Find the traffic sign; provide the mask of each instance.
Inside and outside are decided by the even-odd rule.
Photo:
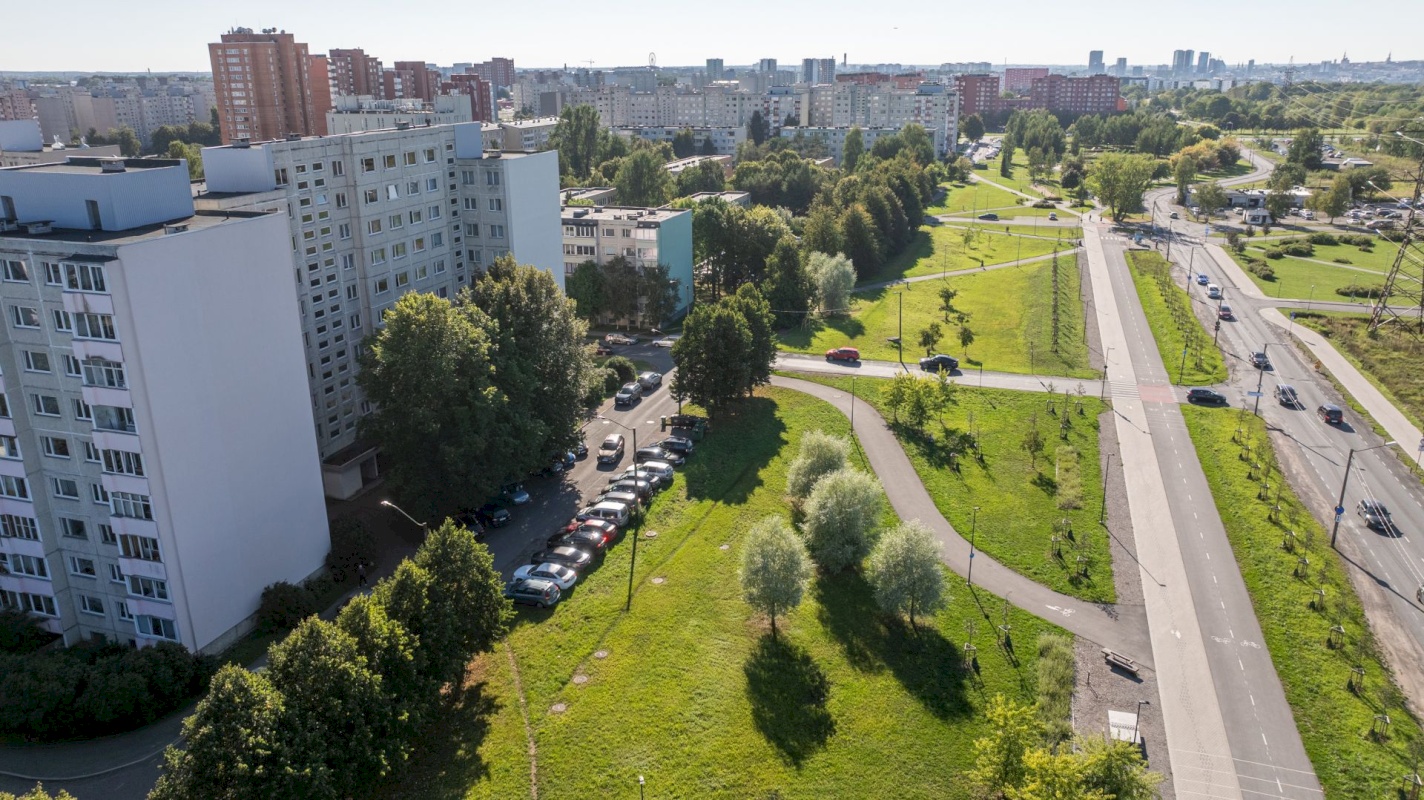
[[[1336,506],[1334,510],[1337,517],[1342,515],[1345,511],[1344,506]]]

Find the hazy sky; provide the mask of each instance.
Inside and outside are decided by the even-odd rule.
[[[1085,65],[1089,49],[1103,49],[1108,64],[1123,56],[1132,64],[1168,64],[1174,49],[1206,50],[1230,64],[1247,61],[1309,63],[1348,55],[1354,61],[1424,58],[1424,0],[1377,0],[1362,5],[1335,0],[1147,2],[1120,0],[1022,0],[964,3],[868,3],[863,0],[672,2],[467,2],[412,3],[369,0],[251,0],[235,3],[153,0],[117,5],[110,0],[67,0],[62,4],[16,1],[5,12],[6,44],[0,52],[0,70],[157,71],[209,71],[206,45],[232,26],[284,28],[320,54],[337,47],[361,47],[390,65],[397,60],[422,60],[443,64],[511,56],[519,67],[576,65],[591,59],[596,67],[645,64],[651,51],[662,66],[700,64],[708,57],[722,57],[729,67],[768,56],[799,65],[800,58],[848,55],[851,63],[937,64],[951,60]]]

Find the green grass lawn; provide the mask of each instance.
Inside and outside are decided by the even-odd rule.
[[[956,405],[929,426],[935,441],[905,426],[892,426],[941,513],[965,537],[977,526],[976,546],[1010,568],[1060,592],[1095,602],[1115,602],[1108,537],[1098,521],[1102,498],[1097,417],[1107,406],[1091,394],[1082,399],[1082,415],[1072,410],[1066,442],[1059,436],[1061,418],[1048,413],[1044,394],[973,388],[973,375],[963,377]],[[971,413],[985,454],[982,465],[971,457],[960,457],[958,472],[950,468],[946,444],[971,430]],[[880,393],[887,379],[857,379],[856,394],[872,404],[888,421],[893,418]],[[1035,466],[1022,446],[1029,419],[1035,415],[1047,447]],[[1056,523],[1065,518],[1071,520],[1075,539],[1064,543],[1062,559],[1052,558],[1051,541]],[[798,378],[852,390],[850,378],[796,373]],[[1088,558],[1089,574],[1086,580],[1073,575],[1078,555]],[[1064,500],[1078,488],[1076,508],[1059,508],[1060,489]],[[1074,383],[1064,380],[1056,390],[1073,392]],[[974,506],[980,506],[976,523],[972,518]],[[1061,393],[1054,408],[1063,409]]]
[[[1320,332],[1376,386],[1414,425],[1424,427],[1424,373],[1419,369],[1424,360],[1424,347],[1406,331],[1384,328],[1376,338],[1367,334],[1369,315],[1297,312],[1296,321]]]
[[[1039,196],[1044,193],[1034,188],[1030,179],[1027,153],[1022,148],[1015,148],[1013,156],[1013,168],[1010,177],[1005,177],[1000,174],[1002,155],[986,162],[988,166],[987,170],[979,171],[982,177],[1001,185],[1032,195]],[[1050,178],[1040,182],[1060,195],[1056,180]]]
[[[1059,323],[1059,352],[1052,352],[1053,270],[1049,261],[949,278],[950,285],[960,292],[953,303],[957,311],[969,314],[968,327],[976,336],[966,355],[959,343],[958,322],[944,323],[936,281],[925,281],[855,294],[849,315],[812,320],[809,326],[780,333],[780,349],[817,354],[838,346],[858,346],[864,359],[896,361],[900,353],[888,338],[898,336],[901,299],[895,295],[903,295],[905,358],[908,363],[925,352],[917,347],[919,332],[931,321],[939,321],[944,335],[937,350],[962,357],[967,368],[980,365],[998,371],[1090,378],[1097,374],[1089,369],[1075,254],[1060,257],[1058,295]]]
[[[1051,254],[1057,245],[1065,249],[1072,247],[1071,243],[1060,244],[1054,240],[989,233],[986,226],[975,227],[975,234],[966,246],[965,232],[970,226],[923,226],[908,247],[890,260],[877,272],[859,283],[875,283],[902,278],[968,269]]]
[[[769,514],[790,514],[784,497],[785,471],[803,432],[816,429],[846,435],[848,420],[823,402],[789,390],[768,389],[716,426],[668,492],[656,499],[644,528],[661,532],[657,539],[640,541],[632,613],[623,613],[630,542],[625,540],[552,612],[522,610],[508,642],[518,669],[537,758],[538,794],[547,797],[634,797],[639,774],[646,777],[648,794],[657,797],[868,797],[893,784],[903,796],[961,796],[974,739],[984,733],[983,703],[997,692],[1030,702],[1034,695],[1037,635],[1056,627],[1010,610],[1014,653],[999,648],[993,636],[1004,604],[981,592],[982,610],[962,581],[950,576],[951,604],[916,634],[877,613],[870,590],[857,575],[817,578],[800,608],[781,621],[776,641],[741,599],[737,578],[741,537],[750,525]],[[381,794],[401,798],[510,798],[530,795],[531,756],[509,656],[503,647],[473,663],[469,687],[431,731],[405,778]],[[957,666],[967,636],[978,647],[978,676]]]
[[[1158,252],[1132,249],[1126,253],[1135,287],[1166,369],[1173,380],[1182,385],[1216,384],[1226,379],[1227,373],[1221,354],[1190,308],[1190,301],[1186,291],[1166,277],[1165,285],[1156,276],[1166,269],[1167,262]],[[1184,348],[1189,349],[1184,363],[1182,357]]]
[[[948,191],[942,203],[925,208],[925,214],[936,215],[979,212],[995,209],[1018,206],[1022,197],[994,186],[980,183],[948,183],[940,185]]]
[[[1027,224],[1009,222],[1010,217],[1001,214],[1000,221],[987,221],[973,220],[972,224],[982,231],[1002,234],[1063,240],[1065,246],[1075,246],[1082,234],[1080,225],[1049,225],[1046,220],[1040,224],[1031,223]],[[972,223],[968,220],[952,219],[943,223],[945,227],[961,231]],[[1023,211],[1046,211],[1042,209],[1032,209],[1024,206]],[[1063,213],[1059,213],[1059,222],[1066,221]]]
[[[1199,172],[1198,179],[1215,180],[1241,176],[1251,173],[1254,168],[1248,160],[1242,158],[1225,169],[1218,168]]]
[[[1367,305],[1371,302],[1368,298],[1337,294],[1335,289],[1352,285],[1379,286],[1393,263],[1397,250],[1385,241],[1367,253],[1352,245],[1314,246],[1315,254],[1307,259],[1289,256],[1279,259],[1265,259],[1265,250],[1269,243],[1247,243],[1245,254],[1231,254],[1245,270],[1247,258],[1266,260],[1275,272],[1274,280],[1265,280],[1247,270],[1249,277],[1268,295],[1274,297],[1310,299],[1338,302],[1353,302]],[[1347,264],[1336,265],[1338,259],[1343,259]]]
[[[1277,522],[1267,518],[1271,504],[1256,498],[1262,485],[1248,474],[1249,464],[1241,458],[1243,447],[1232,439],[1241,416],[1228,412],[1184,406],[1182,410],[1234,551],[1275,666],[1307,751],[1327,798],[1393,798],[1401,776],[1412,771],[1414,763],[1407,755],[1409,742],[1420,734],[1374,645],[1360,604],[1336,555],[1328,546],[1328,533],[1287,487],[1280,495],[1282,510]],[[1267,443],[1263,421],[1246,415],[1247,437],[1255,448]],[[1370,733],[1374,715],[1387,712],[1392,721],[1389,738],[1377,742]],[[1364,689],[1357,693],[1347,688],[1355,663],[1365,668]],[[1343,647],[1331,647],[1328,643],[1332,625],[1344,627]],[[1323,584],[1327,597],[1322,611],[1310,608],[1315,590]],[[1283,550],[1286,530],[1297,532],[1296,553]],[[1310,559],[1303,578],[1297,575],[1299,557]],[[1271,479],[1273,488],[1279,480],[1278,469]]]

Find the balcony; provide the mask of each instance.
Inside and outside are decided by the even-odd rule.
[[[137,576],[167,581],[168,577],[164,563],[120,556],[118,560],[122,571],[125,576]],[[129,606],[132,610],[132,601]]]
[[[126,475],[105,473],[100,476],[100,483],[107,492],[124,492],[147,496],[151,494],[148,479]]]
[[[112,315],[114,311],[112,296],[107,294],[96,294],[66,289],[63,293],[63,301],[65,310],[72,314],[79,313],[96,313]]]
[[[86,386],[80,387],[84,402],[91,406],[110,406],[126,408],[132,408],[132,399],[129,390],[99,386]]]

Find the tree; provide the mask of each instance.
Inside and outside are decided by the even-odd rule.
[[[1353,190],[1347,175],[1338,175],[1328,189],[1315,191],[1307,200],[1306,206],[1316,213],[1326,216],[1332,224],[1334,218],[1344,213],[1349,208],[1352,201]]]
[[[674,189],[673,179],[664,167],[664,163],[655,150],[643,148],[635,151],[624,159],[618,169],[613,182],[618,191],[619,202],[627,206],[644,207],[656,207],[668,203]]]
[[[1142,196],[1152,180],[1155,163],[1152,157],[1141,154],[1103,153],[1094,163],[1088,175],[1088,185],[1101,202],[1108,206],[1114,221],[1120,221],[1124,215],[1141,209]]]
[[[94,128],[90,128],[86,137],[86,142],[92,146],[111,145],[118,145],[121,153],[124,157],[133,158],[138,156],[142,150],[142,143],[133,129],[127,126],[122,126],[118,128],[111,128],[104,134],[98,134]]]
[[[1012,176],[1014,148],[1016,143],[1014,139],[1010,134],[1003,137],[1002,143],[1000,169],[1000,175],[1007,178]]]
[[[1308,128],[1297,131],[1287,150],[1286,161],[1293,164],[1299,164],[1307,170],[1319,170],[1322,165],[1322,148],[1324,144],[1324,138],[1316,128]]]
[[[197,797],[222,798],[226,800],[264,800],[269,797],[306,796],[304,792],[324,779],[325,766],[314,763],[293,745],[294,724],[282,693],[274,688],[266,674],[252,672],[241,666],[229,664],[219,669],[202,700],[182,725],[184,748],[169,746],[164,753],[163,773],[149,796],[153,800],[186,800]]]
[[[962,129],[962,133],[966,140],[973,142],[977,142],[981,140],[985,133],[985,127],[981,118],[978,114],[972,114],[963,119]]]
[[[549,138],[548,148],[558,151],[561,174],[580,180],[588,178],[594,168],[604,160],[602,137],[607,135],[602,126],[598,112],[593,105],[566,105],[560,113],[559,120]]]
[[[1039,147],[1035,147],[1027,150],[1030,180],[1034,182],[1039,182],[1051,174],[1053,166],[1052,152]]]
[[[976,337],[973,331],[964,322],[960,322],[959,329],[959,341],[963,350],[964,354],[967,360],[967,348],[974,343]]]
[[[687,158],[693,155],[696,148],[694,131],[690,128],[684,127],[675,134],[672,141],[672,148],[675,157],[679,159]]]
[[[397,737],[391,711],[381,690],[381,681],[358,650],[355,639],[332,623],[311,616],[269,650],[269,664],[266,674],[274,689],[284,697],[289,717],[289,731],[296,746],[326,765],[317,784],[324,796],[346,797],[391,772],[400,758],[405,741]]]
[[[1218,210],[1228,205],[1229,201],[1226,191],[1218,182],[1198,186],[1196,193],[1197,206],[1200,213],[1209,218]]]
[[[916,520],[903,523],[885,532],[870,555],[868,577],[878,603],[887,614],[908,613],[911,629],[915,628],[916,614],[933,614],[945,605],[944,577],[940,562],[939,549],[931,531],[921,522]]]
[[[874,274],[879,270],[883,262],[880,238],[875,222],[862,204],[856,203],[845,210],[841,218],[841,231],[843,239],[844,252],[851,260],[858,276],[862,279]]]
[[[743,355],[748,365],[746,382],[739,388],[748,397],[756,387],[770,382],[771,370],[776,358],[777,348],[774,326],[775,318],[765,298],[753,283],[742,284],[735,294],[721,301],[743,318],[746,322],[750,337]]]
[[[404,506],[420,519],[458,510],[475,498],[492,496],[506,476],[505,458],[521,444],[501,427],[509,400],[495,387],[492,354],[494,324],[484,312],[470,304],[458,307],[431,294],[411,293],[402,296],[385,315],[385,324],[361,354],[358,382],[376,410],[361,421],[363,434],[382,447],[384,475]]]
[[[1022,783],[1007,794],[1016,800],[1036,800],[1040,798],[1056,800],[1102,800],[1106,796],[1091,791],[1084,785],[1083,762],[1077,754],[1065,749],[1058,752],[1042,748],[1034,748],[1024,754],[1024,772]]]
[[[410,561],[429,577],[423,618],[416,625],[396,612],[392,604],[386,603],[391,615],[418,638],[424,661],[423,674],[441,684],[459,683],[471,658],[491,649],[506,632],[513,613],[512,604],[503,595],[504,583],[487,547],[476,540],[472,532],[448,519],[441,526],[431,532]]]
[[[794,498],[802,500],[809,496],[817,483],[822,477],[846,468],[851,444],[844,438],[830,435],[818,430],[805,433],[799,445],[798,455],[787,470],[787,492]]]
[[[829,203],[819,202],[812,206],[802,229],[802,245],[809,254],[817,252],[833,255],[844,251],[839,219],[835,208]]]
[[[1159,797],[1157,788],[1163,780],[1163,775],[1149,771],[1139,748],[1133,743],[1122,741],[1107,741],[1093,737],[1085,737],[1079,741],[1079,754],[1083,763],[1082,776],[1085,786],[1115,800],[1153,800]]]
[[[75,800],[75,798],[65,790],[61,790],[58,795],[51,795],[44,790],[41,783],[37,783],[33,789],[26,793],[18,796],[8,792],[0,792],[0,800]]]
[[[986,711],[988,734],[974,742],[975,762],[969,773],[969,781],[991,794],[1021,786],[1026,772],[1025,759],[1030,750],[1036,746],[1042,735],[1042,724],[1033,706],[1014,702],[996,694],[990,701]]]
[[[1177,188],[1176,205],[1186,205],[1189,186],[1195,178],[1196,172],[1196,162],[1191,156],[1181,155],[1174,162],[1173,173]]]
[[[740,577],[744,599],[755,610],[769,616],[773,638],[776,636],[776,615],[788,612],[800,603],[811,574],[811,563],[805,544],[781,516],[771,516],[754,525],[748,533],[744,545]]]
[[[944,315],[944,320],[947,324],[950,320],[950,316],[955,310],[953,303],[957,296],[958,290],[954,289],[947,281],[938,290],[938,295],[940,299],[940,304],[939,308]]]
[[[1307,180],[1307,173],[1303,165],[1287,163],[1276,166],[1271,174],[1268,188],[1285,191],[1305,184]]]
[[[854,174],[861,159],[865,152],[863,134],[859,126],[852,126],[846,135],[843,146],[842,166],[846,174]]]
[[[754,285],[741,286],[736,295],[724,298],[714,305],[703,304],[695,308],[685,321],[683,335],[673,346],[672,355],[677,368],[670,391],[679,401],[689,400],[708,409],[714,417],[732,400],[750,394],[755,387],[768,382],[776,351],[771,309]]]
[[[765,118],[760,110],[754,110],[747,126],[748,137],[754,144],[759,146],[763,144],[770,135],[770,124]]]
[[[699,155],[716,155],[717,153],[716,144],[711,136],[706,136],[704,139],[699,151]]]
[[[814,286],[821,311],[827,314],[841,314],[848,313],[851,293],[856,279],[855,265],[843,254],[829,255],[822,252],[812,252],[807,260],[807,271]]]
[[[1285,219],[1293,207],[1292,197],[1284,191],[1273,189],[1267,193],[1264,206],[1274,220],[1279,221]]]
[[[565,280],[565,290],[568,297],[574,301],[577,313],[586,320],[594,321],[600,318],[607,307],[605,273],[599,265],[590,260],[579,264]]]
[[[781,239],[792,234],[787,221],[773,209],[759,206],[749,209],[727,203],[719,198],[696,204],[686,201],[693,208],[693,261],[705,267],[706,283],[714,298],[733,292],[743,283],[760,281],[764,276],[767,260]]]
[[[1030,418],[1029,427],[1025,430],[1022,447],[1031,456],[1031,466],[1036,470],[1036,459],[1042,454],[1046,445],[1045,440],[1038,427],[1036,415]]]
[[[838,572],[859,565],[872,548],[883,510],[883,493],[880,483],[870,475],[848,468],[824,476],[816,484],[805,504],[805,519],[803,531],[811,557],[826,572]]]
[[[762,283],[762,291],[773,312],[778,326],[784,328],[801,324],[816,301],[816,285],[802,258],[801,252],[794,238],[787,236],[780,240],[766,262],[766,276]]]
[[[406,743],[405,747],[393,752],[402,762],[409,753],[409,744],[413,741],[427,709],[436,699],[440,686],[420,675],[415,654],[419,644],[404,626],[390,618],[383,603],[373,595],[357,594],[338,614],[336,625],[354,639],[356,648],[371,670],[381,678],[380,688],[384,698],[383,704],[389,711],[390,732],[387,737],[393,744]]]
[[[663,324],[676,313],[681,303],[680,280],[670,278],[669,268],[665,263],[654,266],[645,266],[638,270],[638,279],[636,283],[636,298],[639,304],[638,320],[640,325],[651,323],[656,325]]]
[[[924,349],[927,357],[933,354],[943,336],[941,327],[939,321],[930,321],[919,333],[919,346]]]
[[[691,168],[684,169],[675,176],[676,193],[679,197],[683,197],[702,192],[722,192],[725,188],[725,173],[721,164],[716,161],[708,160],[700,162]]]

